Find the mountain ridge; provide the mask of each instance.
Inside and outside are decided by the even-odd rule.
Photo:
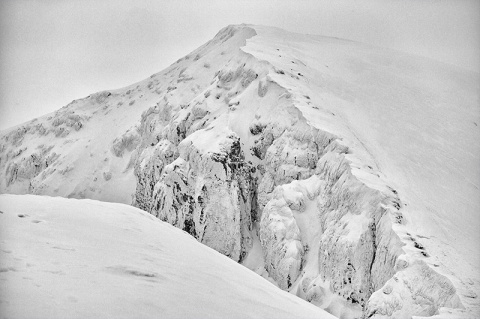
[[[472,280],[478,288],[478,277],[474,275],[478,259],[468,266],[458,267],[446,258],[437,257],[447,248],[450,256],[464,256],[476,246],[458,253],[473,235],[459,237],[462,231],[473,234],[475,228],[474,212],[479,203],[469,203],[476,193],[459,182],[451,189],[434,188],[440,195],[426,193],[433,180],[444,182],[445,177],[434,170],[424,170],[426,159],[424,147],[439,157],[433,165],[449,173],[450,183],[473,169],[480,152],[470,140],[480,133],[473,128],[458,132],[459,124],[475,116],[478,75],[401,53],[319,36],[303,36],[268,27],[241,25],[225,27],[210,41],[163,71],[125,88],[95,93],[83,100],[73,102],[52,116],[49,130],[41,122],[27,129],[5,132],[2,139],[0,167],[9,185],[1,178],[1,192],[31,192],[129,202],[189,232],[200,241],[240,262],[246,263],[281,286],[341,317],[382,314],[391,316],[432,315],[439,311],[438,300],[455,308],[462,306],[449,280],[437,275],[440,271],[462,289],[461,301],[479,311],[475,298],[464,297],[472,292],[465,281]],[[422,272],[437,279],[421,283],[416,293],[441,282],[447,289],[439,289],[432,304],[419,301],[393,279],[397,273],[405,283]],[[8,144],[21,144],[33,134],[54,135],[67,142],[57,154],[47,146],[32,154],[28,146],[7,152]],[[462,202],[464,222],[457,227],[439,205],[425,206],[424,202],[439,201],[451,209],[452,191],[466,195],[467,200]],[[444,145],[456,139],[434,128],[437,123],[471,148],[470,156],[462,145],[453,148],[449,156],[460,155],[467,163],[456,167],[443,164]],[[464,243],[444,248],[446,241],[428,241],[424,238],[446,234],[456,226],[454,233]],[[97,166],[82,168],[76,176],[74,171],[86,163],[56,165],[67,154],[78,160],[88,155]],[[98,112],[106,121],[119,123],[115,132],[105,132],[98,118],[96,126],[91,124]],[[252,261],[249,257],[260,245],[264,260]],[[82,174],[93,179],[70,187],[65,180],[77,182]],[[82,134],[90,124],[97,132],[73,139],[67,137]],[[89,155],[68,148],[69,143],[89,149]],[[418,170],[405,166],[403,161],[418,161]],[[344,244],[331,243],[329,238],[348,239]],[[50,185],[64,185],[66,190],[49,189]],[[466,271],[467,279],[457,279],[460,270]],[[404,145],[400,155],[391,145]],[[337,253],[320,253],[327,246]],[[463,107],[458,115],[450,105]],[[421,125],[429,128],[418,138]],[[320,226],[313,230],[308,225],[318,221]],[[342,257],[353,260],[340,266]],[[399,307],[398,301],[405,299],[407,304]],[[455,90],[463,92],[459,102]],[[412,147],[406,145],[404,135],[408,137]],[[91,140],[103,136],[101,144]],[[424,227],[433,220],[436,227]],[[354,250],[368,257],[365,261]],[[390,261],[379,262],[379,255]],[[331,225],[334,220],[342,227]],[[283,239],[276,238],[285,231]]]

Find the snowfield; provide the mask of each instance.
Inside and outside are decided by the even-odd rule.
[[[188,234],[136,208],[122,204],[107,203],[91,200],[82,200],[26,195],[0,195],[0,317],[7,318],[238,318],[335,318],[324,311],[280,289],[237,263],[196,241]]]
[[[330,37],[297,34],[266,26],[234,25],[221,29],[213,39],[162,71],[125,88],[99,92],[73,102],[53,113],[0,133],[0,192],[83,198],[131,204],[190,234],[198,241],[248,268],[279,287],[340,318],[480,317],[480,104],[480,74],[442,63],[395,51]]]

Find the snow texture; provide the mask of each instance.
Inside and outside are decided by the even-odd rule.
[[[127,205],[94,201],[30,195],[0,195],[0,228],[1,232],[0,253],[0,279],[2,283],[0,317],[5,318],[278,318],[335,318],[320,309],[281,290],[244,267],[196,241],[186,233],[136,208]]]

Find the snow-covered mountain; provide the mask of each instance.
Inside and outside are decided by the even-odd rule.
[[[471,317],[480,313],[479,291],[480,167],[480,140],[479,74],[423,58],[349,41],[326,37],[295,34],[271,27],[242,25],[225,27],[210,41],[163,71],[123,89],[100,92],[73,102],[58,111],[1,133],[0,188],[2,192],[42,194],[130,203],[189,233],[199,241],[262,275],[280,287],[342,318],[365,316],[371,318],[446,315]]]

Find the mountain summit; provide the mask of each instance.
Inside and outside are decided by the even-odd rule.
[[[121,89],[99,92],[68,104],[58,111],[3,132],[0,138],[0,191],[7,193],[27,193],[129,203],[189,233],[199,241],[251,269],[280,287],[342,318],[405,318],[438,314],[469,317],[479,312],[479,273],[480,149],[479,74],[416,56],[335,38],[291,33],[276,28],[247,25],[233,25],[222,29],[213,39],[164,70],[143,81]]]

